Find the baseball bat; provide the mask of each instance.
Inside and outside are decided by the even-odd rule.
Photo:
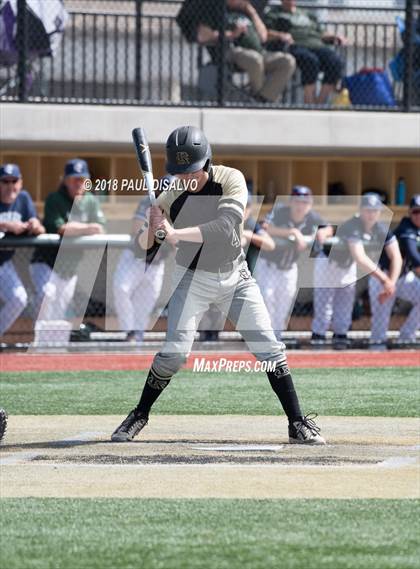
[[[154,190],[154,184],[152,160],[145,132],[143,128],[139,127],[132,130],[132,136],[140,171],[145,182],[149,198],[152,206],[156,206],[156,198]],[[162,229],[158,229],[155,233],[155,237],[158,242],[160,242],[166,237],[166,232]]]

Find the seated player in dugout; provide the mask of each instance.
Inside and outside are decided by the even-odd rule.
[[[268,52],[264,45],[267,40],[267,30],[257,11],[249,0],[227,0],[227,29],[225,33],[225,39],[229,42],[226,48],[226,60],[247,73],[252,94],[258,101],[274,103],[279,100],[295,70],[295,59],[291,54],[280,52]],[[197,29],[197,42],[206,46],[214,63],[220,62],[219,45],[220,9],[210,3],[201,7],[200,19]]]
[[[29,193],[23,189],[23,178],[18,164],[9,164],[0,165],[0,235],[19,236],[25,235],[35,236],[45,233],[45,229],[38,219],[35,206]],[[4,334],[13,324],[27,305],[28,297],[25,287],[17,272],[12,260],[16,249],[8,248],[0,250],[0,298],[3,304],[0,310],[0,337]]]
[[[395,285],[395,293],[387,298],[381,300],[381,282],[373,278],[369,279],[369,295],[372,315],[371,326],[371,337],[372,347],[378,349],[385,349],[387,344],[387,337],[392,309],[396,299],[401,299],[411,304],[408,315],[400,328],[398,341],[403,345],[416,343],[416,331],[420,328],[420,253],[418,246],[420,239],[420,194],[416,194],[410,201],[408,216],[404,217],[394,231],[399,244],[403,260],[403,265],[401,273]],[[383,263],[383,269],[386,274],[390,274],[390,261],[387,255]]]
[[[190,352],[199,320],[213,302],[241,333],[250,350],[259,361],[273,362],[273,371],[267,372],[268,379],[289,420],[289,442],[305,444],[326,444],[312,416],[303,414],[287,363],[284,344],[276,340],[261,293],[246,264],[241,242],[244,216],[248,193],[244,176],[239,170],[219,165],[213,166],[211,148],[203,132],[196,127],[182,126],[171,133],[166,144],[167,172],[176,176],[181,182],[181,188],[164,192],[157,198],[157,206],[150,208],[148,227],[138,237],[139,250],[150,258],[160,247],[155,237],[157,229],[164,229],[168,242],[177,245],[176,264],[173,276],[174,291],[169,301],[166,343],[155,356],[138,404],[111,435],[114,442],[129,442],[146,426],[151,408],[186,360]]]
[[[402,260],[397,240],[394,235],[380,220],[383,204],[379,195],[375,193],[368,193],[362,196],[360,212],[338,227],[336,235],[343,243],[344,247],[332,249],[328,257],[328,270],[325,266],[324,259],[316,259],[314,285],[314,316],[312,326],[312,339],[319,345],[325,344],[327,332],[331,325],[334,335],[334,341],[336,349],[346,349],[348,345],[347,335],[352,323],[352,315],[356,292],[357,272],[358,268],[368,274],[370,284],[373,278],[378,281],[379,286],[375,287],[378,303],[383,304],[395,295],[396,284],[402,270]],[[372,284],[368,285],[372,291]]]
[[[278,201],[266,218],[267,233],[275,240],[276,248],[272,251],[264,251],[258,261],[256,269],[256,279],[261,288],[272,322],[276,336],[280,340],[282,333],[287,329],[288,323],[298,291],[298,258],[305,250],[307,255],[310,249],[312,256],[321,254],[323,242],[333,235],[333,230],[313,208],[313,195],[311,189],[306,186],[297,185],[292,188],[287,206]]]

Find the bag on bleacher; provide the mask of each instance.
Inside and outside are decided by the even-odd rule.
[[[351,102],[354,105],[381,106],[395,106],[396,102],[393,93],[392,86],[387,74],[383,69],[375,68],[364,68],[354,75],[346,77],[343,82],[343,86],[349,90]]]

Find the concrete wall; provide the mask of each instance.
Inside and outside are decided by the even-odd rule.
[[[420,114],[319,111],[260,110],[140,107],[21,104],[1,104],[0,109],[0,137],[2,150],[36,149],[101,151],[107,149],[113,152],[131,152],[131,130],[136,126],[143,126],[148,134],[151,147],[163,151],[163,145],[170,131],[180,125],[189,124],[203,128],[215,150],[244,153],[280,152],[307,155],[327,152],[331,154],[365,154],[420,155]]]

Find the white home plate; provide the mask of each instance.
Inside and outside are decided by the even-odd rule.
[[[227,445],[209,446],[205,446],[193,445],[190,447],[196,450],[200,450],[230,452],[236,452],[250,451],[254,452],[257,451],[265,452],[263,451],[275,452],[281,450],[283,447],[283,445],[255,445],[240,444],[236,445]]]

